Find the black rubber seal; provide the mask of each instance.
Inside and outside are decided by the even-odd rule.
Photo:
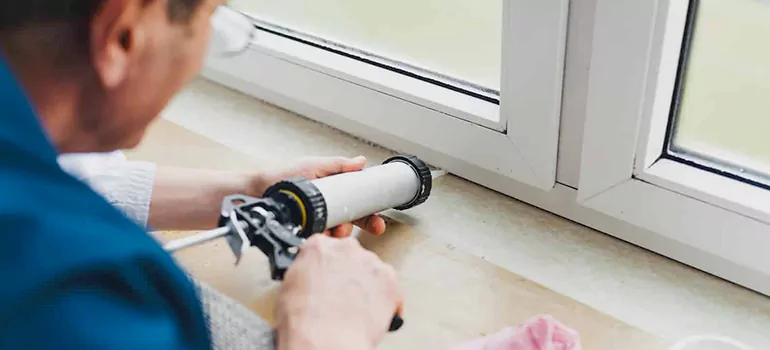
[[[432,188],[432,178],[430,168],[421,160],[417,157],[412,155],[398,155],[386,160],[383,164],[387,164],[396,162],[400,162],[409,165],[414,170],[420,181],[421,185],[420,191],[416,195],[411,201],[401,206],[393,208],[397,210],[407,210],[426,202],[430,195]]]
[[[266,190],[264,197],[274,198],[279,201],[284,202],[288,200],[296,202],[296,206],[291,212],[291,217],[292,221],[301,225],[302,229],[298,235],[303,238],[306,238],[313,234],[322,232],[326,229],[327,217],[327,207],[322,194],[312,182],[303,178],[295,178],[277,183]],[[307,219],[302,226],[302,212],[301,208],[303,208]]]

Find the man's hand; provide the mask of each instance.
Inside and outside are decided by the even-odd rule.
[[[335,239],[315,234],[303,246],[296,260],[287,272],[276,306],[278,350],[312,349],[317,350],[374,349],[387,332],[395,312],[403,306],[403,295],[394,269],[382,261],[373,253],[364,249],[355,238]]]
[[[332,158],[306,158],[288,165],[266,169],[255,174],[238,173],[203,169],[195,169],[168,167],[158,167],[151,193],[152,197],[149,210],[149,225],[157,230],[199,230],[215,228],[220,214],[222,199],[226,196],[234,194],[243,194],[260,198],[268,187],[280,181],[293,177],[304,177],[310,180],[345,172],[359,171],[366,165],[365,157],[350,158],[334,157]],[[385,221],[380,216],[369,216],[353,223],[365,230],[378,235],[385,232]],[[344,224],[324,233],[336,237],[348,237],[352,232],[354,224]]]
[[[361,156],[356,158],[328,157],[304,158],[288,165],[265,170],[255,177],[251,182],[247,194],[256,197],[261,197],[269,186],[286,179],[294,177],[302,177],[311,180],[346,172],[361,171],[366,164],[366,158]],[[352,224],[343,224],[324,233],[334,237],[347,237],[352,233],[353,224],[369,232],[379,235],[385,233],[386,225],[384,219],[378,216],[375,215],[358,220]]]

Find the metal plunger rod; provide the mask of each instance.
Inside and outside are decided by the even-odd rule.
[[[162,247],[168,252],[173,253],[179,250],[211,241],[228,236],[231,232],[231,226],[225,226],[212,230],[203,232],[187,237],[171,241]]]

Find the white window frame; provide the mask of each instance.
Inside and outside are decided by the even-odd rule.
[[[685,21],[686,0],[505,0],[501,106],[365,63],[262,31],[248,52],[235,57],[208,61],[204,77],[397,151],[417,154],[431,164],[502,193],[755,290],[770,296],[770,261],[764,257],[769,243],[770,199],[767,192],[747,184],[661,158]],[[248,130],[211,128],[210,119],[180,118],[179,123],[239,150],[249,139]],[[565,44],[569,4],[569,39]],[[555,181],[557,158],[559,174]]]
[[[569,0],[504,0],[504,7],[500,104],[490,103],[348,57],[261,30],[249,51],[234,57],[209,59],[204,70],[204,77],[398,151],[416,153],[437,165],[464,174],[481,183],[493,173],[540,189],[549,190],[555,186],[564,61]]]
[[[713,267],[705,269],[757,290],[770,291],[770,191],[733,179],[662,157],[666,132],[689,4],[688,0],[598,0],[595,20],[593,48],[578,197],[578,201],[585,206],[732,263],[720,272]],[[669,256],[697,266],[689,257],[690,251],[669,251]]]

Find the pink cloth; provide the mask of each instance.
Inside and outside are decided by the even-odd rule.
[[[516,328],[507,328],[496,334],[475,340],[465,344],[452,348],[451,350],[581,350],[579,333],[563,325],[553,318],[549,316],[540,316],[532,319]]]

